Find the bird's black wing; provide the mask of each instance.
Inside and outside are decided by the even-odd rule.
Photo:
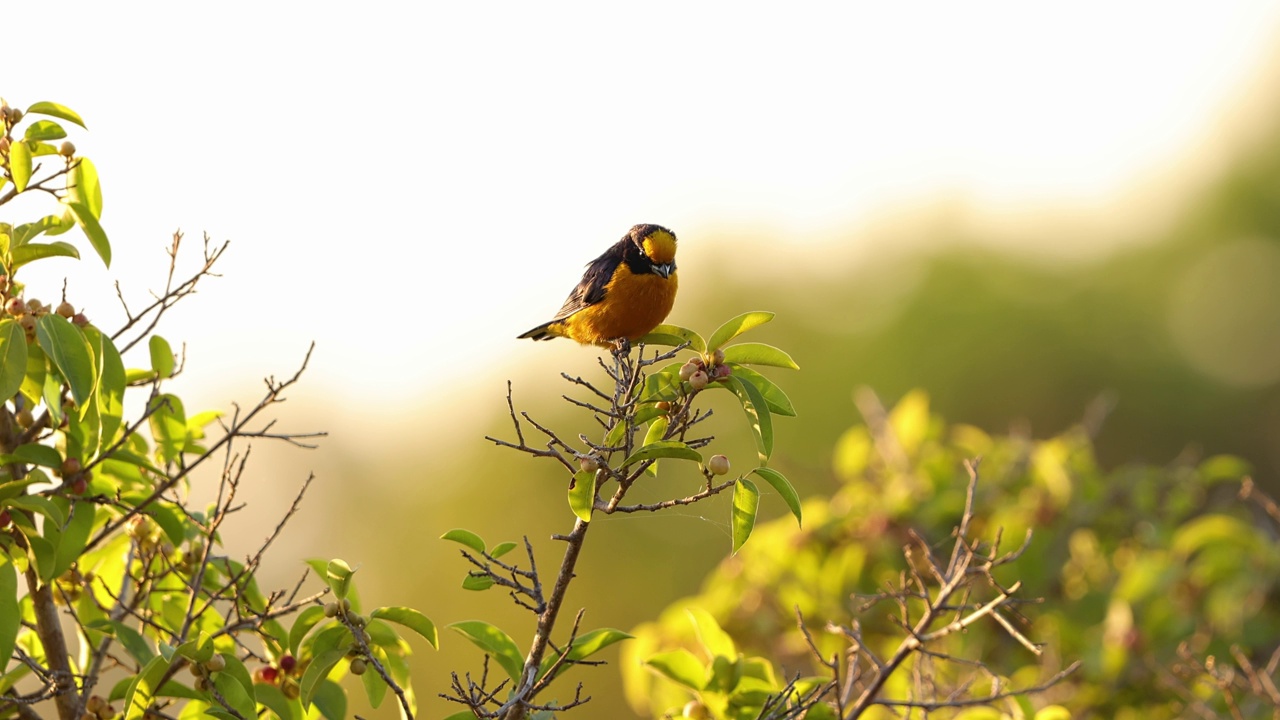
[[[623,261],[626,247],[630,243],[630,239],[624,238],[588,264],[582,279],[569,295],[562,307],[551,322],[558,322],[583,309],[604,299],[607,286],[618,266]]]

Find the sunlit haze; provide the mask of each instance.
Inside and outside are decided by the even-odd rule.
[[[778,254],[792,254],[911,204],[958,196],[988,213],[1102,207],[1198,152],[1214,152],[1225,112],[1247,97],[1280,27],[1280,5],[1273,2],[1181,3],[868,3],[844,8],[712,3],[579,4],[371,3],[340,5],[223,2],[210,5],[65,3],[24,25],[7,24],[2,94],[14,106],[50,99],[78,110],[91,130],[73,137],[104,178],[104,223],[117,250],[109,275],[139,300],[162,282],[163,251],[174,228],[232,243],[222,273],[178,318],[204,324],[169,324],[161,333],[190,344],[196,400],[221,403],[227,394],[220,378],[289,372],[313,339],[319,343],[311,380],[335,401],[417,392],[431,384],[433,374],[483,365],[516,346],[514,336],[553,313],[587,261],[639,221],[675,228],[682,241],[682,286],[696,285],[706,236],[747,228],[770,237]],[[105,325],[119,312],[113,295],[77,296],[77,276],[102,277],[101,264],[87,253],[83,261],[48,262],[51,288],[70,275],[74,300]]]

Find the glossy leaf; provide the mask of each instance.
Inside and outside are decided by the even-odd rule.
[[[40,317],[36,324],[36,333],[39,344],[70,386],[73,398],[77,406],[81,408],[89,401],[96,384],[95,365],[90,347],[82,331],[68,320],[54,313],[50,313]]]
[[[0,320],[0,403],[12,397],[17,393],[21,386],[26,373],[28,353],[25,332],[21,326],[13,319]]]
[[[642,444],[642,448],[663,441],[669,426],[669,419],[665,416],[660,416],[651,421]],[[646,469],[646,473],[656,477],[659,463],[655,460]]]
[[[109,241],[105,232],[97,218],[85,204],[73,202],[66,204],[71,210],[77,222],[83,230],[91,245],[109,269],[111,261],[111,250]]]
[[[506,554],[518,546],[515,542],[501,542],[493,548],[489,553],[491,557],[498,558]]]
[[[68,178],[67,189],[68,202],[83,203],[94,217],[100,219],[102,215],[103,203],[102,193],[96,168],[89,158],[79,158]]]
[[[752,470],[751,472],[762,478],[772,486],[777,493],[781,496],[796,519],[799,526],[802,524],[802,513],[800,501],[798,494],[794,488],[784,475],[776,470],[765,467],[760,467]]]
[[[513,640],[504,632],[495,626],[483,621],[461,621],[448,626],[465,637],[477,647],[495,659],[504,669],[512,680],[518,680],[523,668],[523,657]]]
[[[568,502],[572,512],[584,522],[590,522],[595,499],[595,471],[587,470],[581,470],[572,476],[568,489]]]
[[[38,141],[45,141],[62,139],[67,137],[67,133],[58,123],[48,120],[39,120],[30,124],[26,129],[23,136],[23,140]]]
[[[386,683],[377,672],[367,671],[360,676],[370,707],[377,709],[381,704],[385,697],[388,687]],[[374,654],[385,657],[385,653],[378,648],[374,648]],[[382,657],[378,657],[381,663]]]
[[[438,649],[438,636],[436,628],[430,619],[420,612],[414,609],[406,607],[385,607],[374,610],[371,614],[371,618],[376,618],[401,625],[416,632],[430,643],[432,647]]]
[[[187,437],[185,413],[180,399],[172,394],[162,394],[153,398],[149,404],[150,415],[149,423],[159,456],[166,463],[175,461],[186,444]]]
[[[213,676],[213,684],[227,704],[242,718],[256,718],[256,700],[253,694],[253,686],[251,680],[247,686],[238,673],[223,671]],[[222,654],[223,658],[228,658],[228,668],[234,662],[239,665],[239,660],[228,654]]]
[[[354,570],[344,560],[336,558],[328,562],[324,578],[338,599],[347,598]]]
[[[775,313],[762,311],[755,311],[742,314],[728,321],[718,328],[707,341],[707,349],[714,350],[722,347],[733,338],[753,328],[766,323],[773,319]]]
[[[170,663],[162,657],[156,656],[145,663],[143,669],[130,684],[124,698],[124,720],[142,720],[147,717],[147,711],[152,705],[152,701],[169,667]]]
[[[295,656],[299,655],[299,649],[303,640],[319,622],[325,619],[323,607],[313,605],[306,608],[297,615],[288,637],[288,646],[291,654]]]
[[[796,416],[796,412],[790,399],[782,389],[766,377],[750,368],[734,363],[728,363],[732,370],[732,375],[742,381],[753,385],[763,396],[770,411],[775,414],[791,417]]]
[[[106,446],[115,441],[117,432],[121,426],[123,415],[123,396],[126,385],[124,367],[120,354],[111,339],[92,326],[87,326],[82,330],[99,365],[98,372],[97,403],[100,415],[102,445]]]
[[[255,683],[254,689],[257,700],[281,720],[303,720],[303,715],[299,704],[288,699],[278,686],[266,683]]]
[[[581,661],[611,645],[634,637],[620,630],[609,628],[603,628],[590,631],[577,638],[569,649],[567,655],[569,661]],[[542,663],[539,672],[539,676],[544,675],[557,660],[559,656],[553,653],[549,653]]]
[[[129,655],[135,659],[140,665],[145,665],[155,658],[156,654],[142,635],[135,629],[119,621],[111,620],[108,624],[112,631],[112,634]]]
[[[702,607],[694,605],[687,608],[686,610],[694,626],[698,639],[709,656],[716,657],[736,658],[737,650],[734,642],[710,613]]]
[[[25,376],[20,390],[25,399],[32,405],[38,403],[42,395],[48,359],[38,343],[29,343],[27,347],[27,364]]]
[[[60,215],[48,215],[35,222],[21,224],[13,229],[10,248],[16,250],[31,241],[43,234],[57,235],[75,224],[68,224]]]
[[[148,342],[152,367],[158,378],[165,379],[172,377],[175,367],[175,358],[169,343],[159,335],[152,335]]]
[[[317,689],[318,684],[327,677],[337,663],[346,656],[346,649],[338,648],[325,651],[315,657],[306,669],[300,683],[301,693],[300,697],[304,707],[311,704],[313,696]]]
[[[767,403],[759,391],[751,384],[730,376],[726,385],[738,396],[756,442],[760,461],[765,464],[771,456],[774,442],[771,416]]]
[[[74,564],[83,552],[89,538],[93,525],[97,508],[95,504],[85,501],[75,501],[71,507],[68,522],[63,526],[60,539],[56,549],[54,571],[54,576],[60,576]]]
[[[463,545],[481,554],[485,553],[486,548],[483,540],[476,534],[464,529],[459,528],[448,531],[441,536],[441,539],[453,541]]]
[[[79,251],[71,244],[61,241],[57,241],[50,243],[30,243],[14,248],[11,253],[12,262],[10,270],[15,270],[34,261],[48,257],[68,257],[79,259]]]
[[[688,343],[688,348],[694,352],[703,353],[706,349],[706,343],[699,334],[689,329],[669,324],[661,324],[656,327],[648,334],[639,339],[639,343],[649,345],[661,345],[675,347]]]
[[[54,117],[72,122],[80,127],[85,128],[84,122],[77,113],[65,106],[60,104],[46,101],[41,101],[33,104],[26,109],[25,114],[39,114]]]
[[[330,679],[323,679],[318,684],[313,695],[312,702],[314,709],[319,711],[321,717],[327,720],[347,720],[349,716],[347,712],[347,697],[345,692],[339,684]]]
[[[655,654],[644,663],[669,679],[694,690],[702,690],[705,686],[707,671],[703,664],[688,649],[680,648],[676,650]]]
[[[20,193],[26,190],[32,174],[32,153],[27,143],[19,141],[11,144],[9,159],[9,170],[16,190]]]
[[[759,501],[759,490],[751,481],[741,477],[735,484],[732,501],[732,507],[731,526],[733,547],[732,551],[735,555],[749,537],[754,527]]]
[[[762,343],[740,343],[724,348],[725,362],[732,362],[744,365],[762,365],[794,369],[800,368],[787,353],[773,346]]]
[[[13,453],[7,456],[23,462],[51,468],[60,468],[63,460],[62,455],[52,447],[37,443],[27,443],[14,449]]]
[[[684,443],[677,441],[660,441],[642,447],[625,460],[622,464],[624,468],[644,461],[665,458],[682,459],[702,463],[702,455]]]
[[[12,657],[18,632],[21,626],[21,617],[17,595],[18,589],[17,573],[12,561],[6,552],[0,552],[0,660]]]

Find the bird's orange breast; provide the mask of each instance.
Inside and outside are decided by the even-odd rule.
[[[634,341],[651,331],[665,320],[673,307],[678,285],[677,274],[673,272],[667,279],[652,273],[633,274],[625,264],[620,264],[606,287],[605,297],[599,302],[581,310],[564,321],[567,336],[579,342],[606,346],[612,339],[623,338]]]

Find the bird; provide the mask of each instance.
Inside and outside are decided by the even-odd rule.
[[[519,339],[548,340],[557,337],[566,337],[585,345],[611,347],[617,352],[627,352],[631,343],[647,334],[664,321],[673,306],[678,286],[675,256],[678,239],[671,230],[656,224],[638,224],[601,255],[589,263],[581,280],[572,291],[555,317],[518,336]]]

